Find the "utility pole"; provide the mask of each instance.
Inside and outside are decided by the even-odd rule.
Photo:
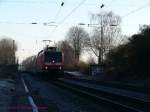
[[[101,27],[100,31],[101,29],[101,34],[100,38],[101,44],[99,47],[99,51],[98,64],[102,64],[101,65],[103,64],[104,52],[104,38],[103,40],[104,36],[103,25],[103,21],[101,19],[100,29]]]
[[[100,26],[101,30],[100,28],[101,32],[101,36],[100,38],[101,44],[100,42],[101,45],[99,47],[98,62],[98,64],[102,64],[101,65],[103,64],[104,56],[104,35],[103,26],[103,22],[101,19],[101,24],[90,24],[80,23],[77,25],[87,25],[89,27],[95,25],[93,26],[97,25],[95,26]]]
[[[12,44],[13,49],[12,47],[13,51],[13,54],[12,59],[13,57],[12,61],[12,64],[15,64],[16,63],[15,54],[15,40],[13,40],[13,46]]]
[[[103,64],[103,57],[104,51],[103,53],[104,48],[103,47],[104,42],[103,39],[104,41],[103,36],[104,36],[103,31],[103,26],[101,22],[101,44],[99,54],[99,59],[100,57],[99,62],[99,64]]]

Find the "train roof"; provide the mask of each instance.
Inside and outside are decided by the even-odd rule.
[[[57,48],[55,47],[47,47],[43,50],[46,51],[57,51]]]
[[[62,51],[58,51],[56,47],[47,47],[49,46],[46,47],[38,53],[38,55],[43,52],[60,52]]]

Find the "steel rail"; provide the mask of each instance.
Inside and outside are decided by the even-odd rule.
[[[149,112],[149,110],[147,108],[143,110],[143,107],[141,110],[141,108],[129,105],[126,103],[119,102],[118,100],[114,100],[114,99],[127,100],[128,100],[129,104],[131,102],[137,103],[138,104],[139,103],[143,105],[149,105],[150,103],[149,101],[142,100],[142,101],[139,99],[135,99],[123,96],[121,96],[113,94],[100,91],[93,88],[88,87],[84,87],[80,85],[70,83],[62,81],[63,80],[60,80],[56,81],[51,82],[56,85],[70,90],[79,94],[81,94],[87,97],[87,98],[91,98],[101,103],[104,102],[102,103],[108,104],[114,107],[116,107],[116,109],[118,109],[123,112]],[[109,96],[110,94],[110,98]],[[101,95],[102,94],[104,95]]]

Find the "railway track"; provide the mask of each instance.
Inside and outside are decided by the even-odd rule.
[[[85,86],[75,83],[71,83],[71,82],[60,79],[56,81],[51,82],[56,85],[64,88],[74,92],[80,95],[82,95],[86,97],[87,98],[89,98],[96,101],[97,102],[107,104],[107,105],[113,107],[111,108],[115,108],[117,112],[149,112],[150,110],[150,101],[148,100],[141,99],[137,98],[134,98],[126,96],[115,94],[108,92],[99,90],[91,87]]]
[[[140,92],[146,94],[150,94],[150,88],[146,86],[145,87],[143,86],[138,86],[131,84],[125,84],[117,82],[105,81],[100,81],[96,80],[88,79],[77,77],[69,76],[69,74],[66,74],[67,77],[65,77],[66,79],[78,81],[91,83],[92,84],[102,85],[114,88],[122,89],[127,90],[138,92]]]

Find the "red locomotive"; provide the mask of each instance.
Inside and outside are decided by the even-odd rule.
[[[56,48],[57,47],[48,47],[48,45],[45,49],[39,52],[36,58],[36,71],[42,73],[48,73],[50,75],[54,75],[52,74],[51,73],[63,74],[63,68],[64,56],[62,52],[61,51],[57,51]]]

